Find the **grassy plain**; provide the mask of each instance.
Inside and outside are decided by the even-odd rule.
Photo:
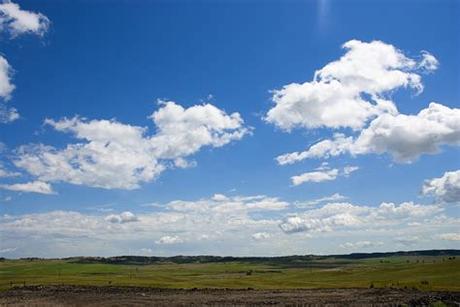
[[[302,262],[295,265],[265,262],[258,263],[234,261],[230,262],[194,263],[179,264],[166,262],[146,265],[108,264],[102,263],[80,263],[69,260],[0,260],[0,290],[6,290],[12,286],[29,285],[89,285],[136,286],[166,288],[243,288],[266,289],[327,288],[360,288],[379,287],[415,288],[423,290],[441,290],[460,291],[460,257],[432,256],[393,256],[380,258],[356,259],[325,258]]]

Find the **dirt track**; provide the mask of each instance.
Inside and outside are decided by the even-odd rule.
[[[186,290],[127,287],[103,287],[61,286],[34,287],[16,288],[0,293],[0,306],[134,306],[157,305],[180,306],[198,305],[217,306],[291,305],[300,306],[317,305],[340,306],[360,305],[387,306],[397,306],[403,304],[418,306],[428,305],[437,301],[442,301],[450,306],[460,306],[460,292],[423,292],[415,290],[393,289],[328,289],[306,290],[236,290],[214,289]]]

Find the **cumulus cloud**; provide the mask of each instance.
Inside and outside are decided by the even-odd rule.
[[[454,202],[460,202],[460,170],[445,172],[442,177],[426,180],[423,186],[422,191],[423,195],[432,195],[441,201],[449,203]]]
[[[334,180],[337,178],[339,171],[338,169],[330,169],[328,170],[321,170],[310,172],[303,173],[303,174],[291,177],[292,182],[295,186],[299,185],[303,183],[310,182],[318,183],[321,182]]]
[[[250,132],[238,113],[227,114],[211,104],[196,105],[186,109],[171,101],[161,103],[160,109],[153,113],[151,117],[156,127],[156,134],[147,135],[147,128],[124,124],[114,120],[88,120],[77,117],[69,119],[65,118],[58,121],[48,119],[44,122],[58,131],[69,133],[82,142],[67,145],[63,150],[41,144],[20,147],[14,164],[45,182],[64,182],[108,189],[137,189],[141,183],[152,181],[167,168],[183,167],[185,158],[195,153],[205,146],[220,147],[242,138]]]
[[[278,163],[282,165],[294,163],[305,159],[318,158],[327,158],[347,153],[353,155],[389,153],[395,162],[404,163],[409,163],[414,161],[423,154],[434,154],[439,152],[442,146],[448,145],[455,146],[460,146],[460,109],[452,108],[433,102],[427,107],[415,115],[393,114],[383,114],[373,120],[367,128],[363,129],[357,137],[347,137],[343,134],[337,133],[334,138],[321,141],[315,144],[305,151],[286,154],[277,157]]]
[[[34,181],[32,182],[25,183],[7,184],[2,184],[0,185],[0,189],[4,189],[12,191],[30,193],[48,194],[48,195],[52,194],[56,194],[53,190],[51,185],[45,182],[39,181]]]
[[[426,51],[422,51],[422,60],[418,63],[419,67],[429,72],[431,72],[435,70],[439,67],[439,63],[438,61],[433,55]]]
[[[386,96],[399,88],[413,88],[417,93],[423,90],[421,74],[434,72],[439,66],[438,60],[427,51],[422,51],[418,58],[409,58],[394,46],[378,41],[369,43],[353,40],[343,44],[346,52],[339,60],[332,62],[315,72],[313,81],[300,84],[290,84],[275,92],[273,98],[275,105],[267,114],[266,120],[288,131],[296,127],[311,129],[324,127],[334,129],[351,127],[357,135],[346,136],[342,133],[335,133],[332,139],[323,140],[311,146],[307,150],[280,155],[276,159],[280,165],[292,164],[305,159],[319,158],[324,159],[344,154],[358,155],[371,154],[389,154],[397,163],[412,163],[424,154],[435,154],[440,152],[443,146],[460,146],[460,109],[452,108],[433,102],[416,114],[399,114],[396,105]]]
[[[119,214],[113,214],[109,215],[104,219],[107,221],[111,223],[125,223],[134,222],[138,221],[138,217],[134,214],[128,211],[126,211]]]
[[[293,83],[285,86],[281,89],[274,91],[273,99],[275,106],[269,110],[265,119],[283,129],[288,131],[296,127],[310,128],[338,128],[349,127],[353,129],[361,129],[370,118],[387,113],[397,115],[397,110],[393,102],[385,98],[385,94],[402,87],[411,87],[417,92],[421,92],[423,88],[419,71],[433,71],[438,64],[434,56],[425,51],[422,54],[422,58],[419,62],[406,56],[399,50],[393,46],[380,41],[373,41],[369,43],[356,40],[351,40],[342,45],[346,52],[339,60],[329,63],[321,69],[315,72],[313,81],[302,83]]]
[[[15,108],[9,107],[6,105],[5,101],[9,100],[11,96],[11,94],[15,88],[11,81],[12,75],[12,69],[9,63],[4,57],[0,56],[0,96],[4,101],[0,101],[0,123],[6,123],[11,122],[19,118],[19,114]]]
[[[307,211],[301,214],[297,214],[284,218],[279,225],[282,231],[289,234],[291,233],[306,232],[314,233],[321,232],[329,232],[334,230],[372,227],[379,225],[384,225],[399,224],[404,221],[419,219],[431,216],[444,210],[437,205],[421,205],[410,202],[406,202],[398,205],[391,203],[383,203],[377,207],[358,206],[348,203],[329,203],[320,208]]]
[[[155,241],[156,244],[177,244],[185,242],[180,238],[177,236],[164,236],[160,238],[161,239]]]
[[[56,211],[15,215],[0,215],[0,230],[3,246],[15,246],[19,249],[11,254],[15,257],[33,256],[62,257],[80,255],[83,249],[87,254],[109,255],[130,253],[152,245],[152,237],[156,242],[156,247],[148,252],[158,255],[173,255],[179,253],[195,254],[199,253],[223,255],[280,255],[304,253],[308,250],[315,253],[340,253],[339,244],[333,243],[346,237],[349,242],[363,241],[362,234],[372,238],[372,242],[385,242],[385,248],[396,248],[394,238],[399,238],[402,233],[406,236],[416,236],[426,238],[441,249],[451,242],[439,240],[439,234],[454,233],[458,227],[458,219],[445,216],[442,207],[431,205],[420,205],[412,203],[393,204],[389,203],[377,207],[361,206],[349,203],[329,203],[317,208],[305,210],[288,205],[284,210],[275,209],[276,206],[249,206],[249,204],[262,201],[273,202],[276,198],[265,196],[227,196],[225,201],[222,196],[218,201],[212,197],[189,201],[177,200],[162,204],[151,211],[144,209],[140,212],[132,212],[137,218],[136,222],[120,222],[122,213],[113,219],[94,211],[83,213],[68,211]],[[253,240],[263,240],[264,244],[254,244]],[[423,226],[408,226],[409,223],[417,223]],[[189,244],[172,244],[182,242]]]
[[[336,168],[332,169],[328,167],[321,167],[315,170],[315,171],[303,173],[303,174],[291,177],[291,180],[294,186],[309,182],[318,183],[326,181],[331,181],[337,179],[338,176],[342,176],[347,177],[353,172],[360,168],[356,166],[345,166],[342,171]]]
[[[0,2],[0,32],[5,30],[10,33],[12,38],[22,34],[31,33],[41,36],[47,31],[50,22],[47,17],[42,14],[28,11],[21,9],[18,4],[17,4],[7,0]],[[5,102],[11,98],[11,94],[15,88],[11,81],[13,72],[12,68],[6,59],[0,55],[0,97],[5,101],[0,101],[0,123],[8,123],[16,120],[20,117],[18,111],[13,107],[8,107]]]
[[[5,29],[10,32],[11,36],[15,37],[22,34],[35,34],[41,36],[48,30],[50,22],[48,18],[42,14],[29,11],[21,9],[19,5],[7,0],[0,4],[0,29]]]
[[[13,72],[11,67],[7,60],[4,57],[0,56],[0,97],[7,100],[9,99],[12,92],[15,88],[15,87],[11,82],[12,74]]]

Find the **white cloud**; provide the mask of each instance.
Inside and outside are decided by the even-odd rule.
[[[55,194],[50,184],[40,181],[35,181],[26,183],[6,184],[2,184],[0,185],[0,189],[4,189],[12,191],[21,192],[31,193],[48,194]]]
[[[104,219],[107,221],[113,223],[125,223],[134,222],[138,221],[138,217],[134,214],[128,211],[126,211],[119,214],[113,214],[109,215]]]
[[[444,234],[440,234],[439,237],[440,239],[450,241],[460,241],[460,233],[442,233]]]
[[[197,201],[185,201],[179,200],[173,201],[167,204],[167,207],[172,210],[182,212],[214,212],[219,214],[229,212],[250,212],[273,211],[280,211],[288,208],[289,204],[274,197],[269,197],[261,195],[257,196],[243,197],[239,196],[231,197],[220,194],[216,194],[210,199],[204,199]]]
[[[13,72],[11,67],[7,60],[4,57],[0,56],[0,97],[7,100],[10,98],[11,94],[15,88],[15,87],[11,82],[12,74]]]
[[[164,236],[159,239],[160,240],[155,241],[156,244],[177,244],[185,242],[180,238],[177,236]]]
[[[47,31],[50,22],[47,17],[41,14],[23,10],[21,10],[18,4],[17,4],[7,0],[0,2],[0,31],[8,30],[13,38],[21,34],[30,33],[36,34],[42,36]],[[4,57],[0,55],[0,97],[6,101],[11,98],[11,94],[15,88],[11,81],[13,72],[13,70],[8,62]],[[20,117],[18,111],[13,107],[8,107],[4,102],[0,102],[0,123],[8,123],[16,120]]]
[[[349,197],[344,196],[339,193],[334,193],[334,194],[316,199],[308,201],[302,202],[297,202],[295,205],[298,207],[308,207],[320,204],[320,203],[329,202],[336,202],[344,200],[345,200]]]
[[[224,201],[228,200],[228,197],[222,194],[214,194],[214,197],[213,195],[212,200],[217,201]]]
[[[343,154],[359,155],[372,153],[379,154],[389,153],[396,162],[409,163],[414,161],[423,154],[434,154],[439,152],[442,146],[448,145],[455,146],[460,146],[460,109],[452,108],[436,103],[430,103],[428,108],[421,110],[417,115],[391,114],[383,114],[372,121],[368,127],[361,131],[357,138],[347,137],[342,134],[335,134],[333,140],[324,140],[312,146],[304,152],[296,152],[282,155],[277,158],[278,164],[291,164],[305,159],[318,158],[326,158]]]
[[[378,242],[364,241],[359,241],[355,242],[347,242],[343,244],[340,245],[341,248],[353,250],[359,249],[372,248],[373,248],[384,245],[383,244],[383,242],[377,241]]]
[[[2,248],[4,249],[0,249],[0,254],[6,253],[10,253],[15,251],[18,249],[16,248]]]
[[[347,177],[352,173],[360,169],[359,168],[358,166],[345,166],[343,169],[343,174],[346,178]]]
[[[13,37],[23,34],[30,33],[42,36],[48,29],[50,22],[48,18],[42,14],[24,10],[21,9],[19,5],[7,0],[0,4],[0,29],[7,29]]]
[[[195,153],[205,146],[221,147],[250,133],[250,129],[245,127],[243,121],[238,113],[228,114],[210,104],[198,105],[186,109],[173,102],[162,102],[162,106],[151,117],[156,127],[156,134],[147,137],[147,128],[123,124],[114,120],[87,120],[76,117],[57,121],[48,119],[44,122],[58,131],[71,133],[82,142],[71,144],[60,150],[50,146],[38,145],[22,146],[18,151],[18,157],[14,162],[16,166],[25,170],[42,181],[55,182],[61,181],[74,184],[109,189],[134,189],[139,187],[140,183],[152,181],[167,168],[183,167],[185,158]]]
[[[257,241],[265,240],[270,238],[272,236],[269,233],[265,232],[257,232],[259,233],[254,233],[252,236],[253,239]]]
[[[308,150],[301,152],[296,152],[284,154],[277,157],[276,159],[279,164],[282,165],[292,164],[306,159],[321,158],[328,158],[331,156],[337,156],[344,153],[351,151],[351,145],[353,142],[353,137],[345,137],[345,135],[340,133],[336,133],[333,140],[329,140],[327,139],[319,142],[311,146]]]
[[[0,178],[16,177],[21,175],[17,172],[12,172],[7,170],[0,164]]]
[[[10,99],[12,93],[15,88],[11,81],[13,71],[7,60],[4,57],[0,56],[0,97],[6,101]],[[6,123],[11,122],[19,118],[19,114],[15,108],[8,107],[5,102],[0,101],[0,123]]]
[[[394,238],[413,236],[423,238],[430,244],[427,248],[445,248],[452,245],[456,242],[440,240],[439,234],[455,233],[458,227],[458,219],[444,215],[445,211],[439,206],[409,203],[395,204],[383,204],[377,207],[360,206],[349,203],[330,203],[314,209],[304,210],[289,205],[285,210],[276,210],[269,205],[263,209],[247,206],[252,202],[275,197],[262,196],[226,196],[228,200],[214,200],[210,197],[192,201],[173,201],[154,208],[150,211],[143,206],[142,212],[132,212],[137,218],[137,222],[117,223],[95,211],[83,213],[67,211],[56,211],[18,215],[0,215],[0,230],[3,246],[19,248],[10,255],[14,257],[38,256],[57,257],[81,255],[82,249],[88,255],[111,255],[132,253],[138,251],[160,255],[195,254],[236,255],[280,255],[304,253],[308,251],[314,253],[341,253],[340,243],[365,241],[378,242],[385,242],[385,248],[397,249]],[[153,239],[160,243],[150,250],[140,250],[141,247],[150,247]],[[254,244],[253,240],[262,239],[268,236],[262,233],[270,234],[261,244]],[[161,244],[168,242],[182,242],[188,244]],[[407,226],[416,222],[421,226]]]
[[[296,127],[313,128],[325,127],[334,128],[349,127],[355,129],[361,129],[369,119],[384,113],[397,114],[397,109],[393,103],[385,98],[385,94],[402,87],[410,87],[420,92],[424,89],[418,71],[432,71],[438,66],[437,60],[429,52],[423,51],[420,63],[405,56],[402,52],[391,45],[378,41],[368,43],[355,40],[351,40],[342,45],[346,52],[339,60],[332,62],[315,72],[313,81],[301,84],[293,83],[285,86],[280,90],[274,91],[273,99],[275,106],[267,112],[266,120],[287,131]]]
[[[438,61],[433,55],[426,51],[422,51],[422,59],[419,63],[419,67],[429,72],[436,70],[439,66],[439,62]]]
[[[20,116],[16,109],[13,107],[7,107],[4,103],[0,102],[0,123],[7,123],[12,122],[18,119],[19,119]]]
[[[445,172],[442,177],[426,180],[423,186],[422,191],[423,195],[434,195],[438,199],[444,202],[450,203],[451,202],[460,202],[460,169],[455,171]]]
[[[406,202],[398,205],[391,203],[383,203],[377,207],[358,206],[348,203],[329,203],[320,208],[310,210],[303,213],[289,216],[282,220],[279,226],[285,233],[309,232],[313,233],[318,232],[328,232],[348,228],[352,229],[358,227],[362,229],[388,225],[395,225],[431,216],[444,210],[437,205],[420,205],[410,202]]]
[[[307,172],[300,175],[291,177],[291,180],[294,186],[296,186],[308,182],[320,183],[320,182],[336,180],[338,176],[349,177],[351,173],[359,169],[359,167],[355,166],[345,166],[342,171],[336,168],[331,169],[325,166],[318,168],[312,172]]]
[[[339,173],[339,169],[330,169],[328,170],[322,170],[310,172],[303,173],[303,174],[291,177],[292,182],[295,186],[299,185],[303,183],[310,182],[318,183],[326,181],[331,181],[336,179]]]

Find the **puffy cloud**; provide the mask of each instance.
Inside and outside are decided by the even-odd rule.
[[[268,239],[272,236],[269,233],[265,232],[257,232],[259,233],[255,233],[251,236],[254,240],[259,241]]]
[[[125,223],[134,222],[138,221],[138,217],[134,214],[128,211],[126,211],[119,214],[113,214],[109,215],[104,219],[107,221],[111,223]]]
[[[422,51],[422,59],[419,63],[419,67],[426,70],[430,72],[435,70],[439,67],[439,63],[438,61],[433,55],[426,51]]]
[[[21,34],[30,33],[36,34],[42,36],[47,30],[49,26],[49,21],[47,17],[41,14],[23,10],[21,10],[18,4],[5,0],[0,3],[0,31],[5,30],[9,31],[13,38]],[[11,81],[13,70],[6,59],[2,56],[0,56],[0,97],[7,101],[11,98],[11,94],[15,88]],[[6,123],[11,122],[19,118],[19,114],[14,107],[8,107],[4,102],[0,102],[0,123]]]
[[[0,29],[7,29],[13,37],[23,34],[30,33],[35,34],[41,36],[48,30],[50,22],[48,18],[42,14],[29,11],[21,9],[19,5],[8,0],[7,0],[0,4]]]
[[[222,194],[214,194],[214,197],[213,195],[212,200],[217,201],[224,201],[228,200],[228,197]]]
[[[383,114],[373,120],[367,128],[361,131],[357,138],[347,137],[342,134],[335,134],[333,140],[324,140],[319,142],[303,152],[296,152],[282,155],[277,158],[279,164],[291,164],[305,159],[318,158],[326,158],[346,153],[357,155],[373,153],[378,154],[388,153],[393,157],[394,161],[402,163],[409,163],[414,161],[423,154],[434,154],[439,152],[442,146],[448,145],[455,146],[460,146],[460,109],[452,108],[436,103],[430,103],[428,107],[422,110],[416,115],[393,114]]]
[[[440,200],[447,203],[460,201],[460,170],[455,171],[445,172],[442,177],[426,180],[423,186],[422,191],[423,195],[433,195]]]
[[[317,183],[321,182],[334,180],[337,178],[339,171],[338,169],[332,169],[328,170],[321,170],[310,172],[303,173],[303,174],[291,177],[292,183],[296,186],[306,182],[312,182]]]
[[[345,166],[342,171],[336,168],[331,169],[328,167],[321,167],[312,172],[307,172],[300,175],[291,177],[292,182],[294,186],[296,186],[307,182],[311,182],[318,183],[326,181],[331,181],[337,179],[338,176],[342,176],[347,177],[353,172],[360,168],[356,166]]]
[[[405,221],[421,219],[442,212],[443,209],[435,205],[426,205],[426,206],[415,204],[411,202],[406,202],[398,205],[391,203],[383,203],[377,207],[358,206],[348,203],[329,203],[320,208],[307,211],[302,214],[297,214],[284,218],[279,225],[283,232],[287,233],[308,232],[312,233],[319,232],[328,232],[339,229],[366,228],[396,224],[400,224]]]
[[[0,56],[0,96],[4,99],[9,99],[11,94],[15,88],[15,87],[11,82],[12,73],[12,69],[10,65],[6,59],[4,57]]]
[[[177,236],[164,236],[159,239],[160,240],[155,241],[156,244],[177,244],[185,242],[180,238]]]
[[[8,62],[4,57],[0,56],[0,97],[6,100],[10,100],[11,94],[15,88],[11,81],[12,75],[12,69]],[[8,107],[5,103],[0,101],[0,123],[6,123],[11,122],[19,118],[19,114],[15,108]]]
[[[50,184],[40,181],[35,181],[26,183],[6,184],[2,184],[0,185],[0,189],[4,189],[12,191],[21,192],[31,193],[48,194],[55,194]]]
[[[288,131],[296,127],[311,128],[338,128],[349,127],[358,132],[357,136],[347,136],[341,133],[334,134],[333,138],[320,141],[304,151],[284,154],[277,157],[277,162],[281,165],[291,164],[305,159],[333,157],[347,153],[352,155],[375,154],[390,154],[394,161],[401,163],[411,163],[424,154],[434,154],[439,152],[444,145],[456,146],[460,145],[460,109],[452,108],[433,102],[426,108],[413,115],[400,114],[393,102],[385,98],[386,94],[402,87],[414,88],[418,93],[423,90],[420,74],[432,72],[438,68],[439,62],[433,55],[424,50],[418,59],[410,59],[393,46],[379,41],[374,41],[369,43],[353,40],[343,44],[347,52],[338,60],[330,63],[316,72],[313,81],[300,84],[290,84],[275,92],[273,99],[276,105],[268,112],[266,120]]]
[[[117,254],[129,252],[128,250],[114,250],[109,248],[115,246],[137,244],[136,251],[141,246],[150,246],[153,237],[160,243],[155,250],[155,254],[171,254],[171,250],[175,251],[179,248],[193,248],[193,253],[203,252],[211,254],[254,254],[251,245],[247,245],[248,238],[252,238],[252,234],[266,232],[271,234],[278,231],[277,223],[279,222],[276,216],[283,213],[275,206],[250,206],[254,203],[271,202],[270,197],[262,196],[225,196],[229,199],[225,201],[208,198],[192,201],[172,201],[157,207],[154,210],[140,213],[132,212],[137,218],[136,222],[122,222],[123,214],[118,214],[114,216],[101,215],[96,210],[92,214],[64,211],[55,211],[44,213],[33,213],[17,216],[0,216],[0,233],[4,234],[5,244],[13,244],[18,237],[25,238],[20,242],[25,242],[32,238],[36,242],[41,242],[40,246],[54,245],[53,253],[63,255],[81,254],[81,246],[87,246],[84,250],[88,253],[107,254]],[[193,245],[163,244],[172,241],[166,238],[179,236],[180,241],[194,243]],[[37,256],[39,250],[31,250],[30,246],[21,246],[21,253],[30,251]],[[270,212],[272,218],[261,218],[260,212]],[[242,249],[233,250],[232,247],[243,242]],[[73,242],[59,248],[55,248],[62,242]],[[42,252],[50,255],[48,249]]]
[[[359,241],[355,242],[347,242],[343,244],[340,245],[341,248],[355,250],[355,249],[372,248],[373,248],[384,245],[383,244],[383,242],[377,241],[378,242],[364,241]]]
[[[159,130],[152,138],[151,142],[157,157],[166,159],[179,158],[195,153],[202,147],[206,145],[216,147],[220,147],[229,143],[234,140],[238,140],[251,131],[243,125],[244,123],[239,113],[233,113],[228,116],[225,112],[210,104],[196,105],[186,109],[175,103],[170,101],[168,102],[162,102],[164,106],[150,116]]]
[[[409,58],[393,46],[379,41],[373,41],[368,43],[355,40],[351,40],[342,45],[346,52],[339,60],[332,62],[315,72],[313,81],[301,84],[293,83],[285,86],[281,89],[274,91],[273,99],[275,106],[269,110],[266,117],[267,121],[276,125],[282,129],[288,131],[296,127],[313,128],[325,127],[334,128],[349,127],[355,129],[361,129],[369,119],[384,113],[396,115],[398,111],[392,101],[385,99],[384,95],[401,87],[410,87],[420,92],[424,89],[418,71],[431,71],[437,68],[438,63],[434,56],[424,51],[420,62]]]
[[[306,159],[321,158],[328,158],[331,156],[337,156],[347,152],[351,152],[351,148],[353,143],[353,137],[347,137],[343,134],[339,133],[334,134],[334,139],[331,140],[327,139],[319,142],[311,146],[308,150],[301,152],[296,152],[284,154],[277,157],[276,159],[279,164],[282,165],[292,164]]]
[[[440,239],[450,241],[460,241],[460,233],[442,233],[444,234],[440,234],[439,237]]]
[[[386,205],[376,207],[360,206],[349,203],[330,203],[314,209],[304,210],[291,206],[283,210],[264,210],[247,207],[249,203],[271,197],[263,196],[226,196],[227,200],[215,200],[211,197],[192,201],[174,201],[156,206],[153,211],[132,212],[137,218],[137,222],[123,223],[117,217],[115,223],[99,212],[83,213],[68,211],[56,211],[18,215],[0,215],[0,230],[3,246],[16,246],[18,250],[11,253],[12,257],[42,256],[51,257],[62,257],[80,255],[83,249],[88,255],[108,255],[132,253],[143,247],[151,247],[153,237],[157,242],[155,248],[140,251],[162,255],[192,254],[241,255],[281,255],[305,253],[306,249],[314,253],[337,253],[341,251],[337,242],[344,242],[344,237],[350,242],[366,241],[385,242],[385,248],[396,248],[394,239],[402,236],[417,236],[431,240],[431,247],[445,248],[450,242],[439,240],[439,235],[447,233],[455,233],[458,227],[458,219],[445,216],[442,207],[409,203]],[[265,240],[263,244],[254,244],[253,240]],[[165,244],[180,241],[189,244]],[[407,226],[414,223],[421,226]],[[367,236],[363,240],[363,232]]]
[[[374,215],[376,219],[386,220],[387,219],[397,219],[410,217],[414,217],[416,218],[429,216],[435,213],[441,212],[442,210],[439,206],[435,205],[426,205],[426,206],[415,204],[412,202],[404,202],[398,205],[391,203],[387,203],[383,202],[376,211]]]
[[[369,127],[361,132],[353,147],[353,153],[359,154],[366,153],[378,153],[376,154],[388,153],[392,155],[395,161],[400,162],[411,162],[418,158],[421,154],[433,154],[439,152],[442,145],[460,145],[460,109],[451,108],[435,103],[430,103],[429,107],[420,111],[417,115],[406,115],[400,114],[395,116],[388,114],[383,115],[372,121]]]
[[[121,123],[114,120],[87,120],[76,117],[57,121],[48,119],[44,122],[58,131],[70,133],[83,142],[68,145],[60,150],[50,146],[40,145],[21,146],[18,151],[18,158],[14,162],[16,166],[25,170],[42,181],[51,182],[63,181],[74,184],[109,189],[137,189],[140,183],[152,181],[168,167],[183,167],[185,158],[195,153],[205,146],[220,147],[241,138],[250,132],[238,113],[228,114],[210,104],[198,105],[186,109],[173,102],[162,102],[162,106],[151,117],[157,129],[154,135],[148,136],[146,128]]]

